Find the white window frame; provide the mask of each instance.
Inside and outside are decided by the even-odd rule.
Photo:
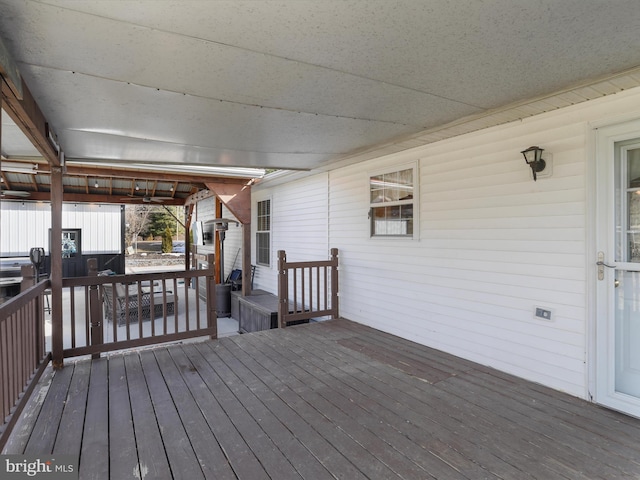
[[[408,164],[396,165],[381,169],[368,172],[367,181],[367,192],[369,199],[369,223],[368,221],[369,237],[372,239],[419,239],[419,171],[417,162],[413,162]],[[412,170],[412,178],[413,198],[404,200],[394,200],[390,201],[374,202],[371,197],[371,181],[373,177],[397,173],[405,170]],[[384,207],[407,206],[411,206],[413,211],[411,220],[412,222],[412,233],[396,233],[374,234],[374,208]]]
[[[257,201],[255,210],[256,214],[256,219],[255,223],[256,227],[255,237],[256,241],[255,254],[255,261],[256,265],[271,267],[272,238],[273,216],[273,202],[271,196]],[[260,224],[259,205],[264,202],[269,202],[269,230],[259,230]],[[261,259],[259,253],[260,243],[258,239],[261,234],[267,234],[269,243],[268,250],[268,263],[260,262]]]

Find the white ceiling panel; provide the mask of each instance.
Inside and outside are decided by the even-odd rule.
[[[482,115],[511,104],[562,91],[579,84],[640,66],[640,8],[637,0],[310,0],[187,0],[179,1],[157,0],[0,0],[0,33],[68,157],[115,161],[136,160],[221,165],[315,169],[360,151],[410,136],[468,117]],[[632,88],[638,80],[625,78],[624,88]]]
[[[41,155],[38,151],[27,138],[20,129],[4,110],[0,113],[2,125],[1,129],[2,139],[2,143],[0,146],[0,153],[5,157],[38,157]]]
[[[300,170],[308,170],[310,165],[320,165],[332,156],[303,153],[266,153],[250,151],[238,151],[209,147],[202,147],[185,144],[168,144],[164,142],[127,137],[123,138],[116,135],[107,135],[88,132],[68,131],[65,135],[65,141],[70,144],[79,146],[74,155],[67,158],[75,161],[86,160],[109,162],[142,163],[147,162],[155,165],[168,164],[173,165],[182,163],[197,166],[223,166],[232,167],[237,166],[261,168],[281,168],[284,163],[287,169]]]

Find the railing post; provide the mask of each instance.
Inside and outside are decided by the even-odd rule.
[[[89,285],[89,303],[90,307],[89,311],[91,331],[91,346],[102,345],[104,341],[102,311],[99,293],[98,290],[98,285]],[[97,259],[93,258],[87,260],[88,277],[96,277],[98,273],[97,266]],[[93,353],[91,358],[95,359],[100,357],[100,353]]]
[[[22,292],[35,285],[36,283],[36,277],[35,270],[33,265],[21,265],[21,271],[22,281],[20,287]]]
[[[332,264],[331,269],[331,294],[332,318],[335,319],[339,318],[339,306],[338,269],[338,248],[331,248],[331,260]]]
[[[207,328],[214,328],[214,332],[211,336],[211,339],[217,339],[217,328],[216,291],[215,284],[216,286],[215,269],[215,259],[213,254],[209,254],[207,257],[207,264],[208,266],[206,276],[206,296],[207,306],[206,310],[207,314]],[[195,295],[199,295],[197,291]]]
[[[278,325],[280,329],[286,327],[285,315],[288,313],[288,306],[289,302],[288,297],[288,271],[286,267],[286,252],[282,250],[277,251],[278,261]]]

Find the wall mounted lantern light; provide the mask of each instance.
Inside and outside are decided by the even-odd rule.
[[[546,168],[546,163],[542,156],[543,149],[537,146],[533,146],[521,152],[523,155],[527,164],[531,167],[534,181],[538,180],[537,179],[537,173],[541,172]]]

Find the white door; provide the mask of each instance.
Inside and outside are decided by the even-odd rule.
[[[640,122],[634,122],[600,129],[597,134],[597,200],[596,283],[597,287],[596,352],[597,357],[596,402],[640,418]]]

